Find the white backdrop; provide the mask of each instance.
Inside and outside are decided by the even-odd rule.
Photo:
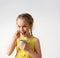
[[[60,52],[60,44],[59,46],[60,42],[60,0],[0,0],[0,58],[14,58],[15,54],[15,49],[11,56],[7,56],[6,54],[6,50],[8,45],[10,42],[12,38],[12,36],[16,29],[16,21],[15,21],[18,14],[25,12],[27,12],[31,14],[33,16],[34,20],[33,34],[37,37],[39,38],[41,44],[42,56],[44,58],[60,58],[60,54],[59,56]]]

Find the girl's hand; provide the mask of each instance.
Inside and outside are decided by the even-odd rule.
[[[28,50],[26,51],[30,50],[30,48],[27,43],[25,43],[24,48],[24,50]]]
[[[16,40],[20,35],[20,31],[18,29],[14,34],[13,38]]]
[[[19,44],[20,49],[27,50],[29,50],[30,49],[27,43],[20,43],[20,46]]]

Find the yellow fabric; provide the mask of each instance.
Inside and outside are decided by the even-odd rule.
[[[26,50],[23,50],[18,47],[20,39],[21,40],[26,40],[24,38],[20,36],[17,40],[16,53],[17,51],[15,58],[32,58],[28,53]],[[29,37],[27,41],[28,46],[32,49],[33,52],[34,50],[34,43],[35,37],[33,35],[30,39]]]

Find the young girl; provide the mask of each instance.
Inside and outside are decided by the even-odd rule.
[[[34,36],[33,37],[32,31],[33,23],[33,19],[31,15],[27,13],[25,13],[18,15],[18,16],[16,20],[16,23],[18,27],[18,29],[15,33],[12,39],[12,41],[8,48],[7,53],[8,55],[12,55],[11,54],[14,50],[16,46],[16,53],[15,58],[42,58],[41,50],[40,45],[39,39]],[[21,43],[21,41],[22,41],[22,42]]]

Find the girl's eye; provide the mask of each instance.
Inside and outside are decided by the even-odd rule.
[[[18,25],[19,29],[21,26]],[[24,26],[22,27],[26,27],[28,26]]]
[[[18,27],[20,28],[19,24]]]
[[[22,27],[26,27],[28,26],[24,26]]]

